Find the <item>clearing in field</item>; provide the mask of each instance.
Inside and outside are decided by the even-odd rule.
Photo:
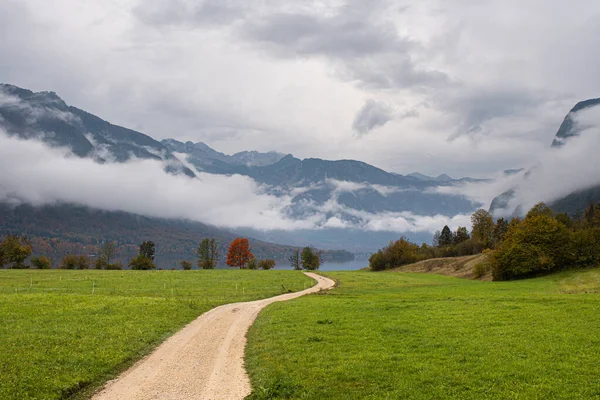
[[[600,317],[600,269],[568,272],[531,280],[507,282],[479,282],[437,275],[389,272],[343,272],[322,274],[338,281],[338,287],[330,292],[301,298],[292,302],[273,304],[262,312],[249,332],[246,360],[254,391],[251,399],[588,399],[600,399]]]
[[[303,289],[312,285],[313,281],[300,272],[290,271],[211,270],[199,271],[122,271],[0,270],[0,399],[45,399],[84,398],[101,384],[129,366],[196,317],[212,308],[227,303],[256,300]]]

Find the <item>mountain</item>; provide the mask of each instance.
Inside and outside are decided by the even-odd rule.
[[[245,151],[239,152],[233,155],[228,155],[218,152],[202,142],[194,143],[189,141],[184,143],[174,139],[165,139],[160,142],[167,148],[174,153],[180,153],[186,156],[186,160],[194,165],[200,171],[204,171],[204,166],[208,165],[212,165],[216,162],[225,163],[229,165],[253,167],[270,165],[276,163],[284,157],[284,154],[278,153],[273,151],[265,153],[254,151]]]
[[[432,181],[388,172],[361,161],[349,160],[329,161],[315,158],[299,159],[289,154],[271,164],[263,165],[250,165],[231,160],[226,155],[216,152],[203,143],[183,143],[169,139],[162,141],[174,152],[187,154],[186,161],[202,172],[229,175],[237,174],[247,176],[259,183],[266,185],[268,193],[284,196],[292,191],[300,191],[292,199],[292,204],[289,211],[292,216],[299,218],[308,218],[332,199],[343,208],[347,208],[349,212],[336,211],[344,220],[353,221],[352,210],[374,213],[385,212],[408,212],[424,215],[454,215],[473,211],[475,205],[464,196],[436,193],[435,188],[464,182],[465,180],[480,181],[470,178],[454,180],[445,174]],[[272,153],[257,153],[266,156]]]
[[[159,267],[167,268],[176,267],[180,260],[194,260],[198,243],[204,238],[215,238],[219,246],[219,252],[223,262],[229,243],[238,235],[206,224],[185,220],[151,218],[131,213],[99,210],[77,205],[62,204],[37,207],[22,205],[15,207],[0,204],[0,238],[9,234],[26,235],[32,243],[35,253],[46,255],[58,260],[67,254],[97,254],[98,246],[105,241],[114,241],[118,250],[117,259],[125,263],[138,252],[139,245],[142,241],[149,240],[156,242],[156,260]],[[285,265],[294,247],[250,239],[251,249],[257,258],[272,258]],[[324,261],[348,261],[353,259],[353,253],[331,250],[324,253]]]
[[[407,176],[415,178],[422,181],[433,182],[450,182],[454,180],[449,176],[445,174],[442,174],[436,177],[433,177],[422,174],[417,172],[414,172],[407,175]]]
[[[41,92],[37,93],[11,85],[0,84],[0,125],[8,134],[27,139],[38,138],[52,146],[69,148],[76,156],[92,158],[101,163],[110,162],[124,163],[134,157],[163,161],[166,171],[174,173],[183,173],[191,177],[196,175],[178,159],[161,143],[142,133],[115,125],[77,108],[68,105],[53,92]]]
[[[463,213],[470,213],[480,206],[462,195],[445,193],[444,187],[481,180],[467,178],[455,179],[443,174],[435,178],[416,173],[406,176],[390,172],[361,161],[351,160],[326,160],[315,158],[301,159],[275,152],[243,151],[230,155],[219,152],[204,143],[182,142],[175,139],[165,139],[160,142],[140,132],[114,125],[98,117],[67,104],[54,92],[34,92],[3,83],[0,87],[0,128],[10,135],[26,139],[39,139],[52,146],[69,148],[76,156],[90,158],[100,163],[123,163],[135,158],[161,161],[166,171],[195,178],[197,173],[247,176],[257,183],[258,191],[283,199],[287,205],[283,211],[286,218],[314,221],[320,232],[313,234],[301,231],[276,237],[289,237],[291,242],[316,245],[338,243],[339,232],[323,228],[350,228],[359,231],[374,218],[410,219],[414,216],[452,216]],[[347,235],[352,245],[361,246],[366,242],[357,234]],[[399,233],[383,232],[372,237],[396,237]],[[375,249],[386,243],[388,239],[371,248]],[[319,240],[312,243],[310,237]]]
[[[572,108],[564,119],[559,129],[556,134],[552,144],[553,147],[561,147],[570,137],[577,136],[582,129],[574,121],[575,116],[582,111],[600,105],[600,97],[595,99],[589,99],[578,103]]]
[[[579,102],[569,111],[555,135],[551,145],[554,148],[560,148],[572,138],[577,136],[592,126],[583,126],[577,122],[577,118],[581,112],[600,106],[600,97]],[[574,192],[560,199],[554,200],[548,204],[554,211],[574,215],[581,212],[591,203],[600,202],[600,177],[597,186],[588,187]],[[520,216],[526,212],[519,204],[515,205],[513,201],[518,193],[516,187],[508,190],[494,198],[490,206],[490,212],[497,215],[502,214],[507,214],[515,216]],[[521,172],[522,169],[504,171],[508,175],[515,175]],[[528,170],[523,176],[525,183],[533,170]]]

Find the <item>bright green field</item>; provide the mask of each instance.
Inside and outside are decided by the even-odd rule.
[[[298,399],[600,399],[600,270],[588,270],[517,282],[479,282],[434,275],[393,273],[353,272],[323,273],[339,282],[339,287],[326,294],[305,296],[293,301],[273,304],[263,311],[250,331],[246,359],[255,392],[251,399],[283,398]]]
[[[206,271],[126,271],[0,270],[0,399],[42,399],[46,400],[84,397],[100,384],[125,368],[200,314],[220,304],[258,299],[280,294],[288,290],[296,291],[312,285],[312,280],[297,271],[210,270]]]

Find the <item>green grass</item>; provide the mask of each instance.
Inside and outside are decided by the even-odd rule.
[[[246,270],[180,271],[126,271],[0,270],[0,399],[57,399],[86,397],[98,386],[131,364],[197,316],[216,306],[227,303],[254,300],[280,294],[288,290],[299,290],[312,285],[312,280],[300,273],[293,271],[250,271]]]
[[[263,311],[250,331],[246,359],[254,390],[253,399],[600,399],[600,269],[580,272],[567,272],[543,278],[512,282],[479,282],[428,274],[353,272],[323,273],[339,282],[339,286],[329,293],[306,296],[293,301],[273,304]]]

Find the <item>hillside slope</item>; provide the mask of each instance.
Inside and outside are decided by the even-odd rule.
[[[157,264],[164,267],[175,267],[178,261],[183,259],[194,260],[198,243],[205,238],[215,238],[218,243],[221,257],[225,256],[229,243],[238,235],[209,225],[191,221],[182,220],[151,218],[125,212],[96,210],[81,206],[67,205],[46,206],[38,208],[26,205],[15,207],[0,204],[0,237],[8,234],[27,235],[32,242],[35,253],[47,255],[57,260],[69,253],[78,254],[96,254],[100,244],[106,241],[113,241],[117,244],[118,252],[117,258],[124,262],[137,253],[139,244],[147,239],[156,242]],[[294,247],[250,239],[252,250],[257,258],[272,258],[281,262],[286,262]],[[326,251],[323,259],[330,261],[336,260],[345,261],[353,259],[353,254],[342,251]]]

